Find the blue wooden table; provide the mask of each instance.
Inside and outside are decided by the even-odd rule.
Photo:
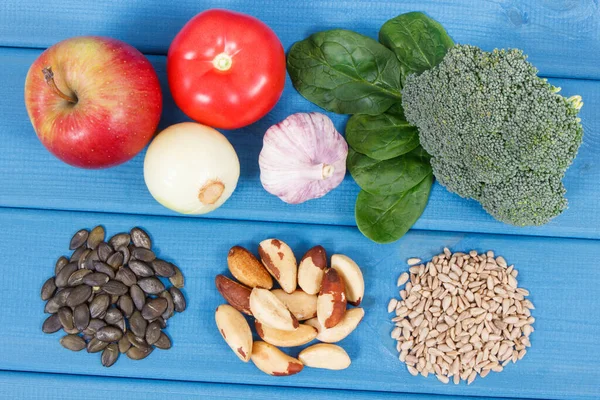
[[[0,258],[2,281],[0,288],[0,398],[86,398],[93,399],[224,398],[295,398],[443,400],[451,396],[470,398],[600,399],[600,132],[600,7],[597,0],[324,1],[244,0],[106,0],[3,0],[0,4]],[[147,191],[142,176],[143,153],[122,166],[102,171],[79,170],[61,163],[43,148],[30,126],[23,100],[23,85],[28,68],[43,49],[67,37],[86,34],[107,35],[126,41],[147,54],[161,78],[165,102],[161,128],[187,119],[171,100],[166,82],[165,55],[172,38],[187,20],[204,8],[222,7],[252,14],[272,26],[286,49],[312,32],[335,27],[347,28],[375,37],[382,23],[400,13],[421,9],[442,23],[457,42],[474,44],[488,50],[498,47],[521,47],[543,74],[567,96],[581,94],[585,103],[580,115],[586,132],[579,155],[564,179],[571,208],[544,227],[518,229],[495,221],[474,202],[462,199],[436,184],[424,215],[404,238],[392,245],[377,245],[364,238],[355,227],[353,212],[358,188],[348,175],[340,187],[321,199],[292,207],[265,192],[260,185],[257,159],[265,129],[294,112],[316,110],[287,83],[283,98],[269,115],[250,127],[226,133],[239,154],[242,170],[238,189],[224,207],[202,218],[176,216],[156,203]],[[352,256],[362,266],[366,281],[365,320],[343,344],[353,361],[351,368],[340,372],[309,369],[291,378],[272,378],[235,358],[214,328],[214,308],[223,301],[212,285],[215,274],[225,271],[227,250],[235,243],[253,248],[265,237],[278,237],[288,242],[299,255],[314,244]],[[470,385],[442,385],[434,378],[412,377],[397,359],[386,304],[396,293],[395,281],[409,256],[430,257],[446,246],[456,250],[493,249],[518,267],[520,283],[530,290],[536,319],[531,348],[523,360]],[[58,344],[59,334],[45,335],[39,330],[45,317],[38,291],[75,230],[102,224],[110,234],[139,225],[151,232],[160,254],[171,256],[186,274],[187,312],[172,319],[167,330],[175,345],[167,352],[157,351],[143,361],[135,362],[123,357],[110,369],[102,367],[96,355],[68,352]],[[341,132],[347,118],[331,115]]]

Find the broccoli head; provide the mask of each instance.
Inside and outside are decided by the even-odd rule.
[[[403,105],[407,120],[418,128],[421,145],[432,157],[431,162],[434,174],[438,181],[449,190],[465,198],[472,198],[480,202],[486,211],[500,221],[519,226],[544,224],[567,208],[562,178],[576,155],[582,140],[583,129],[577,115],[582,105],[581,97],[575,96],[568,99],[558,94],[559,90],[537,75],[537,70],[520,50],[497,50],[486,52],[474,46],[457,45],[450,49],[439,65],[418,75],[408,75],[403,91]]]

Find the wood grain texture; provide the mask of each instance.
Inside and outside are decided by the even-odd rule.
[[[376,391],[554,399],[596,399],[600,397],[600,373],[596,366],[600,353],[597,341],[600,336],[600,309],[597,305],[597,289],[600,285],[600,270],[597,266],[599,241],[586,240],[412,231],[397,244],[377,245],[366,240],[354,229],[346,227],[208,220],[88,213],[2,209],[0,213],[0,225],[3,231],[0,243],[0,263],[3,267],[0,322],[0,370],[8,370],[158,379]],[[342,372],[307,369],[294,377],[276,378],[264,375],[251,364],[243,364],[227,347],[214,326],[214,309],[223,301],[213,286],[214,275],[226,272],[226,256],[230,246],[239,244],[255,251],[259,242],[268,237],[277,237],[287,242],[299,256],[316,244],[322,244],[330,254],[341,253],[353,257],[362,268],[367,285],[363,304],[367,314],[360,327],[341,343],[353,360],[351,367]],[[444,246],[457,250],[494,250],[518,267],[520,284],[531,291],[531,299],[535,305],[535,331],[531,338],[533,346],[524,359],[471,385],[443,385],[434,378],[411,377],[397,358],[394,341],[389,337],[392,327],[386,308],[389,298],[397,294],[396,279],[406,269],[405,260],[413,255],[428,259]],[[150,232],[159,256],[176,263],[184,273],[187,282],[184,292],[188,300],[188,310],[170,319],[167,331],[174,344],[170,351],[156,351],[146,359],[137,363],[123,357],[110,369],[100,366],[99,354],[75,353],[63,349],[58,342],[60,334],[46,335],[39,330],[45,317],[38,290],[52,272],[55,259],[64,253],[72,234],[81,227],[92,227],[101,222],[110,235],[140,225]]]
[[[119,398],[131,400],[198,399],[236,400],[253,398],[276,399],[289,399],[293,398],[304,399],[355,400],[377,399],[386,400],[400,398],[394,393],[356,391],[277,387],[271,386],[239,385],[157,380],[127,379],[53,374],[0,371],[0,398],[18,400],[22,399],[33,400],[53,399],[70,400],[111,400]],[[457,397],[426,394],[403,394],[401,398],[405,400],[453,400]],[[477,397],[461,396],[459,400],[482,400]],[[496,400],[510,400],[499,398],[492,398]]]
[[[185,23],[197,13],[209,8],[226,8],[254,15],[269,24],[279,36],[286,49],[312,32],[334,28],[347,28],[375,37],[381,24],[401,13],[418,10],[425,11],[442,23],[456,42],[473,44],[489,50],[498,47],[516,47],[524,49],[543,73],[550,76],[600,78],[600,13],[597,0],[548,0],[528,1],[512,0],[408,1],[356,0],[351,2],[302,0],[292,2],[277,0],[183,0],[174,1],[152,0],[111,0],[98,2],[93,0],[51,0],[41,1],[3,0],[0,6],[0,45],[45,48],[63,39],[77,35],[106,35],[124,40],[146,52],[165,54],[172,39]]]
[[[176,215],[154,201],[147,190],[143,180],[143,153],[122,166],[106,170],[91,171],[74,168],[62,163],[45,150],[36,137],[27,116],[23,100],[23,84],[28,68],[39,54],[39,50],[0,49],[0,63],[4,68],[4,73],[0,75],[0,87],[4,87],[4,94],[0,98],[0,128],[3,138],[0,142],[0,206],[59,209],[144,214]],[[600,238],[600,161],[597,156],[600,151],[600,82],[593,81],[552,79],[552,83],[562,87],[565,95],[581,94],[585,103],[581,113],[585,131],[584,143],[574,164],[568,172],[565,181],[571,208],[544,227],[517,228],[496,221],[483,210],[476,201],[463,199],[448,192],[438,184],[434,185],[427,210],[415,225],[416,229],[501,233],[592,238]],[[306,101],[288,83],[283,96],[273,111],[260,121],[246,128],[226,133],[238,153],[241,164],[241,177],[236,191],[223,207],[204,217],[235,219],[349,225],[355,225],[354,208],[358,188],[349,174],[341,185],[323,198],[309,201],[300,205],[288,205],[263,190],[259,178],[258,155],[262,146],[262,136],[268,127],[295,112],[316,111],[316,107]],[[161,56],[150,56],[162,81],[165,103],[161,128],[187,119],[172,101],[166,84],[165,58]],[[346,117],[329,113],[340,132],[344,131]]]

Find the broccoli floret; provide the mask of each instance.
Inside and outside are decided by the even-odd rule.
[[[493,216],[500,221],[519,226],[544,224],[566,209],[565,190],[561,182],[565,172],[572,162],[582,141],[583,129],[577,115],[582,104],[580,96],[566,98],[558,94],[559,89],[537,76],[538,71],[520,50],[497,50],[486,52],[474,46],[457,45],[450,49],[439,65],[418,75],[409,75],[405,83],[402,102],[407,120],[418,128],[421,145],[432,157],[431,162],[434,174],[440,183],[460,196],[477,200]]]

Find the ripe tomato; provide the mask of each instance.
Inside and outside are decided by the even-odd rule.
[[[214,9],[199,13],[185,25],[170,45],[167,62],[167,72],[170,89],[176,103],[189,117],[203,124],[224,129],[234,129],[248,125],[258,120],[270,111],[280,98],[285,83],[285,54],[281,43],[274,32],[264,23],[251,16],[226,10]]]

